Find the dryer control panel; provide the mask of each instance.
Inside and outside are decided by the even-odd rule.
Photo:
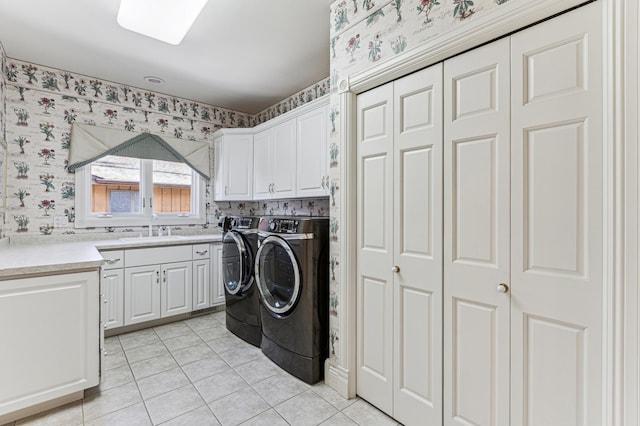
[[[276,233],[298,233],[298,227],[299,221],[294,219],[271,219],[269,222],[269,231]]]

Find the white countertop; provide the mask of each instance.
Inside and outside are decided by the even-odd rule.
[[[27,275],[68,272],[76,270],[96,268],[100,267],[104,261],[98,250],[130,249],[134,248],[219,242],[223,239],[221,234],[208,234],[202,235],[163,237],[148,237],[92,241],[73,242],[50,244],[9,246],[0,248],[0,280],[15,278]]]

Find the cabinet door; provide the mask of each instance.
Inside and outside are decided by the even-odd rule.
[[[92,387],[99,383],[99,310],[97,301],[99,296],[99,275],[97,271],[0,281],[0,345],[0,416]]]
[[[510,301],[509,294],[495,291],[499,283],[508,283],[510,272],[510,219],[509,215],[510,139],[509,123],[510,118],[509,39],[505,38],[444,62],[444,277],[444,425],[508,425],[510,396],[509,383],[509,353]]]
[[[124,321],[126,325],[134,324],[160,318],[160,265],[145,266],[128,268],[125,269],[125,316]]]
[[[214,200],[226,200],[227,177],[225,174],[224,149],[223,151],[224,136],[220,136],[214,139],[213,145],[214,177],[213,181],[214,185]]]
[[[296,120],[292,119],[273,128],[273,136],[271,152],[272,176],[273,187],[272,194],[275,198],[281,198],[294,197],[296,193]]]
[[[327,107],[323,107],[304,114],[297,118],[297,165],[296,188],[296,196],[300,197],[317,196],[327,196],[329,187],[328,175],[327,130]]]
[[[254,190],[253,199],[258,200],[271,198],[272,194],[272,186],[273,182],[271,173],[272,167],[271,148],[273,136],[272,128],[254,135]]]
[[[225,165],[225,173],[226,177],[225,190],[226,195],[224,200],[248,200],[252,199],[253,193],[253,135],[225,135],[223,142],[223,154]]]
[[[225,303],[225,298],[224,285],[222,273],[223,273],[222,266],[222,244],[212,244],[211,249],[212,255],[211,259],[212,265],[211,272],[212,270],[211,287],[211,307]]]
[[[161,317],[165,317],[190,312],[192,309],[192,262],[176,262],[178,263],[163,264],[161,268],[162,275],[161,296],[161,304],[160,313]]]
[[[107,329],[124,326],[124,273],[123,269],[102,270],[102,283],[101,281],[102,297],[101,311],[103,326]]]
[[[210,294],[210,283],[211,279],[210,270],[210,259],[201,259],[193,262],[193,277],[192,281],[193,303],[193,310],[197,310],[206,308],[210,306],[211,295]]]

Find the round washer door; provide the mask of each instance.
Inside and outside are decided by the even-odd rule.
[[[230,294],[234,295],[249,288],[252,283],[252,278],[251,269],[253,260],[251,251],[245,242],[243,237],[237,232],[232,230],[227,232],[223,239],[222,257],[223,271],[223,280],[226,291]]]
[[[256,280],[263,304],[268,310],[276,314],[285,315],[293,309],[297,303],[301,287],[299,265],[291,248],[283,238],[271,235],[264,239],[256,256],[255,267],[255,274]]]

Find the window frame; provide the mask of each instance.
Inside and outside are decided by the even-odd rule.
[[[159,225],[190,225],[206,223],[206,183],[203,177],[192,168],[191,205],[191,213],[185,216],[184,213],[153,213],[153,159],[140,159],[141,163],[140,198],[143,202],[140,213],[130,214],[119,214],[107,215],[100,213],[92,213],[92,198],[91,163],[77,169],[75,175],[76,192],[75,205],[76,213],[75,228],[83,228],[117,226],[117,227]]]

